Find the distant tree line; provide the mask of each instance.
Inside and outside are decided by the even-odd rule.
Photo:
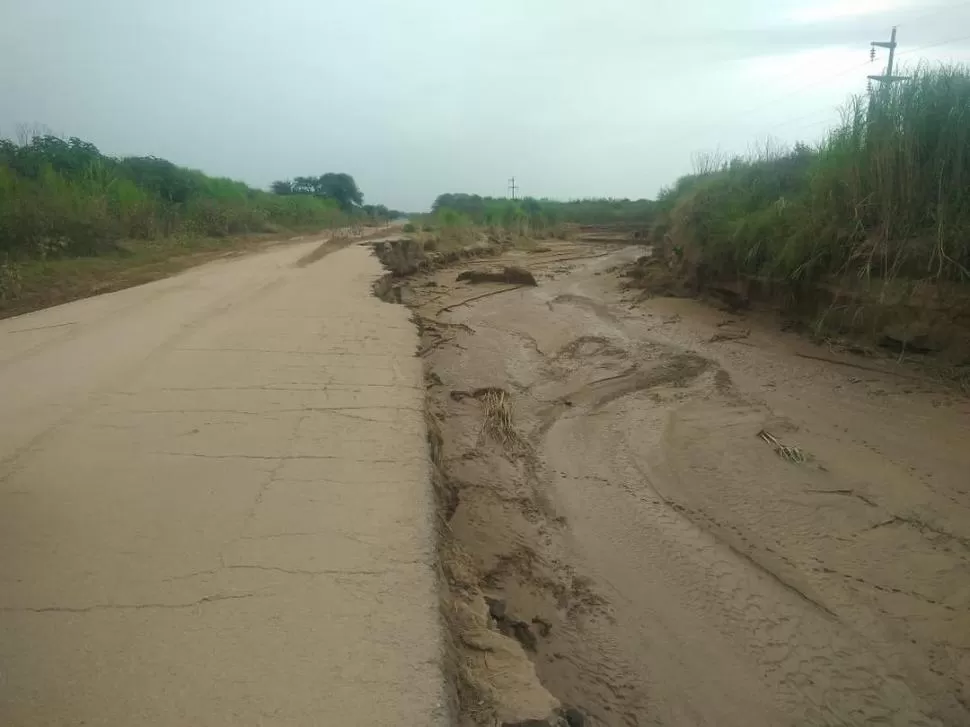
[[[332,227],[370,218],[387,220],[397,214],[381,205],[363,205],[363,196],[352,177],[346,174],[329,174],[274,183],[272,194],[231,179],[212,177],[152,156],[118,158],[102,154],[94,144],[74,137],[66,139],[49,134],[24,135],[17,142],[0,137],[0,262],[50,257],[95,255],[118,249],[121,243],[175,236],[219,237],[251,232]]]
[[[606,198],[563,201],[528,197],[518,200],[459,193],[446,193],[438,196],[432,205],[432,214],[439,216],[449,211],[459,214],[474,224],[503,227],[507,229],[517,229],[523,232],[540,232],[567,223],[586,225],[621,224],[646,227],[651,223],[657,204],[651,200],[605,199]]]

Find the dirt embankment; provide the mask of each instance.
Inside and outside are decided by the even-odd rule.
[[[653,247],[653,254],[643,256],[625,270],[631,286],[662,295],[705,296],[736,310],[760,309],[780,312],[790,326],[797,326],[814,337],[843,340],[858,352],[877,350],[890,352],[913,359],[964,383],[970,390],[970,286],[927,279],[903,279],[885,280],[849,275],[814,282],[782,280],[746,275],[735,275],[716,270],[696,259],[697,252],[680,248],[675,251],[668,240]]]
[[[451,626],[458,700],[465,724],[634,725],[950,725],[970,723],[970,497],[966,482],[970,409],[965,398],[921,379],[915,371],[873,363],[819,361],[832,355],[741,310],[728,314],[690,300],[658,298],[635,304],[615,274],[643,251],[554,242],[542,255],[506,250],[499,259],[427,271],[407,279],[405,295],[422,327],[430,434],[439,502],[445,616]],[[456,282],[458,271],[524,265],[538,278],[538,287]]]

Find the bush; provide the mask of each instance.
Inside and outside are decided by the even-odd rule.
[[[49,135],[39,136],[20,146],[0,138],[0,259],[11,261],[62,256],[85,256],[117,251],[122,240],[148,240],[182,234],[217,237],[284,228],[331,227],[346,224],[351,218],[334,200],[305,195],[277,196],[225,178],[213,178],[153,157],[112,158],[101,154],[94,145],[75,138],[65,140]]]
[[[402,228],[403,233],[414,233],[418,230],[415,225],[411,223],[406,223]]]

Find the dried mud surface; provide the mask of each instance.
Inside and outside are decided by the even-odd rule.
[[[790,333],[689,300],[658,298],[635,304],[621,289],[616,267],[645,253],[642,248],[559,243],[540,255],[514,251],[468,266],[518,265],[536,274],[538,288],[457,283],[453,267],[412,277],[406,294],[423,329],[429,421],[442,524],[442,559],[447,585],[444,614],[452,626],[461,712],[467,724],[652,725],[970,725],[970,408],[966,399],[911,376],[859,369],[809,358],[824,352]]]

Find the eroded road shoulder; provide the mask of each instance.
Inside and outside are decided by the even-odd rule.
[[[310,243],[198,269],[169,280],[1,322],[0,388],[3,437],[0,463],[0,724],[171,725],[448,724],[442,675],[422,382],[416,332],[405,309],[374,299],[370,284],[382,271],[369,249],[353,245],[302,267],[295,264],[318,247]]]
[[[458,674],[467,723],[486,725],[509,714],[550,724],[637,725],[946,725],[970,723],[968,646],[970,506],[964,486],[970,455],[959,443],[970,436],[967,400],[887,375],[853,376],[858,372],[795,355],[796,339],[691,301],[659,299],[635,306],[621,293],[614,268],[641,253],[630,249],[602,257],[602,248],[562,245],[540,255],[511,250],[504,257],[415,277],[408,292],[422,324],[429,404],[445,530],[443,556],[461,664]],[[524,264],[539,277],[539,287],[513,289],[455,281],[459,270]]]

